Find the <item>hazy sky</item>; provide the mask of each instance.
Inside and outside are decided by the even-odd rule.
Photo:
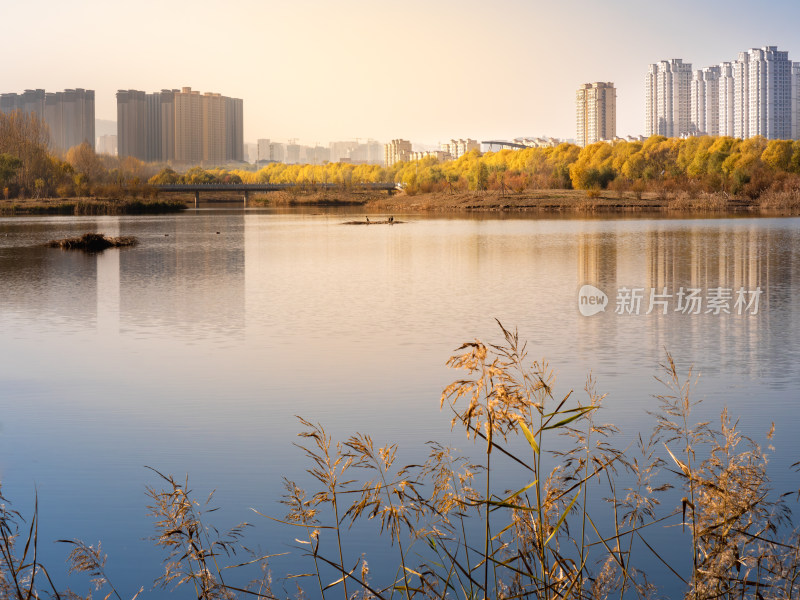
[[[186,86],[244,99],[245,141],[298,138],[304,144],[369,137],[384,141],[399,137],[426,144],[467,136],[481,140],[546,135],[567,138],[575,137],[575,88],[586,81],[614,81],[618,91],[618,135],[644,133],[644,77],[649,63],[679,57],[699,68],[735,58],[738,51],[774,44],[800,62],[800,2],[789,0],[755,3],[740,0],[604,1],[472,0],[307,0],[277,1],[139,0],[135,2],[28,0],[0,0],[3,46],[9,51],[0,65],[0,92],[20,92],[28,87],[54,91],[78,86],[96,90],[96,118],[116,120],[115,90],[132,88],[149,91]]]

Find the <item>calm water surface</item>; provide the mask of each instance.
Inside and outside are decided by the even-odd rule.
[[[443,364],[456,346],[475,338],[496,342],[501,338],[494,319],[519,330],[534,357],[546,357],[558,372],[558,392],[581,391],[590,370],[607,396],[604,417],[622,428],[622,444],[651,431],[659,364],[668,348],[683,369],[693,364],[702,375],[695,393],[704,399],[697,418],[715,419],[725,405],[759,441],[773,419],[778,425],[771,468],[777,485],[798,488],[786,466],[797,460],[800,332],[800,219],[613,220],[397,216],[407,223],[393,226],[345,226],[345,214],[277,214],[266,211],[198,210],[176,216],[0,218],[0,478],[3,494],[28,515],[38,491],[42,556],[61,581],[83,590],[80,580],[67,579],[60,565],[69,549],[48,541],[69,537],[102,542],[116,586],[132,594],[143,584],[146,598],[162,597],[148,586],[160,573],[160,554],[153,548],[144,488],[160,484],[145,464],[190,480],[200,499],[216,487],[222,527],[246,519],[257,523],[252,543],[274,552],[285,551],[294,535],[255,517],[250,506],[280,517],[281,476],[301,477],[306,464],[294,444],[299,427],[295,414],[323,424],[334,437],[369,431],[379,442],[398,441],[409,460],[420,460],[425,441],[438,440],[472,449],[462,434],[450,434],[449,415],[438,410],[441,389],[457,376]],[[758,314],[731,314],[682,314],[669,305],[669,314],[646,313],[650,288],[675,294],[681,288],[762,290]],[[139,237],[140,246],[92,255],[40,247],[44,241],[90,231]],[[588,282],[609,295],[608,310],[587,318],[578,312],[577,293]],[[645,289],[640,315],[614,313],[619,288]],[[362,537],[352,555],[372,549],[375,541]]]

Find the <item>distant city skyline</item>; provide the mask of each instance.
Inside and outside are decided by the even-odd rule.
[[[95,120],[94,91],[79,88],[60,91],[47,91],[43,89],[29,89],[21,93],[0,91],[0,112],[7,113],[20,112],[34,115],[46,125],[51,150],[63,152],[86,141],[94,148],[95,143]]]
[[[164,89],[159,92],[147,92],[139,90],[118,90],[117,95],[117,114],[118,152],[121,157],[130,156],[150,162],[164,161],[179,164],[220,164],[244,160],[243,119],[243,100],[224,96],[216,92],[201,92],[188,87],[180,89]]]
[[[649,65],[646,88],[646,121],[645,136],[662,135],[669,137],[681,137],[697,135],[728,136],[744,139],[759,135],[768,139],[798,139],[800,131],[800,62],[792,62],[787,52],[774,45],[739,52],[735,59],[695,70],[692,64],[679,59],[665,60]]]
[[[741,0],[698,2],[679,0],[667,5],[618,0],[559,4],[526,0],[499,0],[494,3],[446,0],[373,3],[364,0],[271,2],[235,0],[223,7],[209,0],[161,2],[142,0],[132,12],[125,6],[90,0],[73,4],[44,0],[8,4],[3,7],[3,22],[20,24],[3,33],[7,47],[25,49],[3,64],[3,90],[86,88],[96,90],[96,118],[115,120],[117,89],[157,90],[175,87],[218,90],[246,101],[244,140],[296,138],[306,144],[360,138],[387,141],[401,137],[432,145],[465,135],[478,139],[510,139],[524,135],[575,138],[575,88],[588,81],[613,81],[617,90],[617,135],[644,134],[645,75],[648,64],[678,56],[695,65],[715,65],[747,48],[778,46],[794,60],[800,60],[800,39],[795,32],[800,16],[800,3],[781,0],[754,6]],[[35,22],[35,44],[29,34]]]

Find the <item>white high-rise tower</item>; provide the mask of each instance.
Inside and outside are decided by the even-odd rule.
[[[719,65],[720,70],[720,74],[718,82],[719,128],[719,135],[734,137],[734,130],[735,96],[734,91],[735,87],[734,82],[734,68],[731,62],[724,62]]]
[[[669,137],[679,137],[690,133],[690,91],[692,76],[692,63],[683,63],[681,59],[673,59],[649,65],[646,81],[646,117],[645,130],[647,136],[656,135],[663,135]]]
[[[719,119],[720,115],[719,102],[719,89],[720,67],[715,66],[695,71],[692,80],[690,90],[690,132],[694,135],[701,135],[706,134],[714,136],[719,135]]]

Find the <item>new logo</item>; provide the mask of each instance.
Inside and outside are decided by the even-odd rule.
[[[581,314],[588,317],[604,311],[608,303],[608,296],[601,290],[592,285],[586,284],[581,287],[578,294],[578,307]]]

